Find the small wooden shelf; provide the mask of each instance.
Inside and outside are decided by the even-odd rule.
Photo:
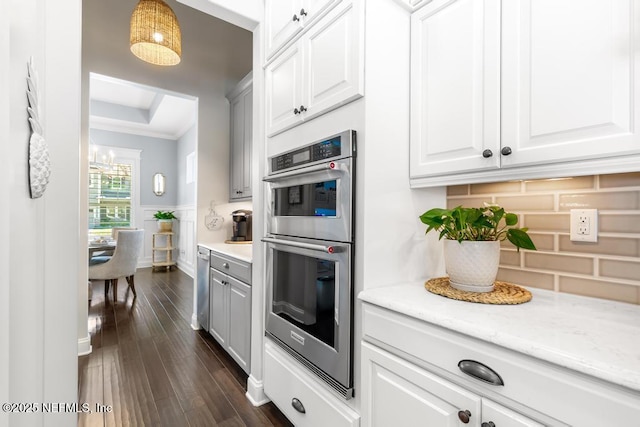
[[[173,245],[173,232],[159,232],[153,233],[152,248],[152,266],[154,270],[157,267],[165,268],[170,270],[176,264],[173,258],[173,251],[175,248]],[[158,236],[164,237],[159,243],[157,239]]]

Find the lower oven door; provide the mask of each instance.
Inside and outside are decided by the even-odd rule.
[[[296,238],[267,237],[262,240],[267,243],[267,296],[269,305],[266,326],[268,333],[321,371],[320,375],[332,386],[347,396],[352,388],[352,277],[351,268],[352,244]]]

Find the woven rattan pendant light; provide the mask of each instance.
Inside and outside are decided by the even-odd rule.
[[[176,16],[171,8],[163,0],[140,0],[132,13],[130,25],[130,49],[133,54],[144,61],[158,65],[177,65],[181,59],[181,31]]]

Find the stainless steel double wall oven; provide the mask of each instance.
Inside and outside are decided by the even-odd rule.
[[[352,129],[270,158],[269,174],[263,180],[269,183],[268,200],[268,232],[263,241],[267,243],[267,295],[269,307],[266,325],[267,334],[290,353],[345,397],[350,398],[353,394],[353,289],[354,223],[356,134]]]

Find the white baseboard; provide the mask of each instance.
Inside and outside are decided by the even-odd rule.
[[[91,339],[89,335],[86,336],[88,337],[80,338],[78,340],[78,356],[84,356],[89,354],[92,352]]]
[[[191,325],[192,329],[197,330],[198,330],[202,329],[198,322],[197,315],[197,313],[193,313],[191,320]]]
[[[247,390],[246,395],[247,399],[251,402],[253,406],[260,406],[271,401],[264,393],[264,387],[263,382],[256,379],[251,375],[250,375],[247,381]]]

